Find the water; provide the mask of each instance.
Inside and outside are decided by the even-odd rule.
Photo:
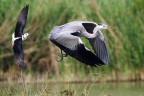
[[[26,84],[25,86],[22,84],[10,84],[12,85],[5,83],[0,83],[0,96],[18,96],[22,95],[31,96],[66,96],[144,96],[144,82],[135,83],[133,82],[123,82],[121,83],[80,83],[76,84],[66,83],[61,84],[59,83],[34,83]],[[70,94],[74,94],[75,95],[70,95]]]
[[[76,89],[76,91],[78,94],[85,93],[85,90],[87,90],[87,96],[144,96],[144,82],[142,83],[143,82],[139,83],[132,83],[124,82],[122,83],[97,83],[93,84],[95,83],[80,84],[76,84],[72,85],[71,83],[70,87],[71,86],[70,88],[74,90]],[[82,95],[77,95],[80,96]]]
[[[112,83],[98,84],[98,85],[96,84],[94,85],[91,91],[91,94],[88,96],[144,96],[144,83],[127,83],[129,82],[125,83],[124,82],[122,83]]]

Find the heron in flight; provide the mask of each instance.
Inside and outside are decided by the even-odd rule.
[[[16,60],[16,64],[21,68],[22,68],[22,69],[26,67],[26,65],[24,63],[24,53],[22,45],[22,41],[26,40],[29,35],[28,33],[23,34],[23,31],[25,27],[27,19],[28,11],[28,5],[26,5],[22,10],[19,15],[17,19],[17,21],[15,31],[12,35],[12,44],[14,55]]]
[[[86,21],[72,21],[74,22],[67,23],[63,25],[59,26],[55,26],[51,31],[48,37],[50,40],[52,42],[61,49],[61,55],[61,60],[68,55],[69,55],[74,58],[87,65],[94,66],[98,66],[106,64],[108,64],[109,60],[108,52],[107,49],[106,45],[104,41],[104,37],[100,30],[101,29],[108,29],[109,27],[108,25],[104,24],[98,24],[94,22]],[[88,39],[91,46],[94,51],[94,53],[92,52],[85,46],[80,38],[82,36]],[[63,51],[67,54],[62,54],[64,53],[62,51]]]

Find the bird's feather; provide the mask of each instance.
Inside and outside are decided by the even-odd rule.
[[[22,69],[26,67],[24,63],[24,54],[22,46],[22,39],[20,38],[16,40],[15,39],[13,49],[15,58],[16,60],[17,65],[21,68],[22,68]]]
[[[25,27],[27,19],[28,11],[28,5],[26,5],[22,10],[19,15],[17,21],[15,31],[13,38],[17,38],[18,39],[14,39],[13,43],[14,42],[13,48],[14,54],[16,61],[17,65],[19,65],[19,67],[23,69],[24,68],[26,67],[24,63],[24,54],[22,44],[22,39],[23,31]]]
[[[72,50],[64,46],[63,45],[58,43],[59,42],[53,41],[52,42],[60,48],[67,54],[78,60],[87,65],[94,66],[98,66],[103,65],[103,62],[94,54],[90,51],[86,49],[84,45],[82,44],[78,44],[75,50]]]
[[[26,5],[22,10],[19,15],[17,19],[17,21],[15,31],[15,37],[21,37],[23,33],[24,28],[26,24],[28,12],[28,5]]]
[[[57,26],[53,28],[49,35],[49,39],[57,46],[61,49],[67,54],[80,61],[85,64],[92,66],[104,65],[104,64],[108,63],[108,56],[107,49],[105,43],[103,39],[104,39],[102,35],[103,34],[100,34],[96,37],[92,39],[91,35],[92,36],[94,36],[94,31],[97,25],[96,23],[87,21],[72,21],[74,22],[67,23],[61,26]],[[94,51],[94,53],[92,52],[87,48],[84,45],[80,38],[80,36],[83,36],[87,38],[91,44],[92,47]],[[91,36],[91,40],[90,38]]]
[[[82,23],[83,27],[85,28],[88,33],[93,34],[93,31],[96,26],[96,24],[92,23]]]
[[[95,54],[106,64],[108,64],[109,60],[108,52],[107,49],[104,39],[104,37],[100,31],[98,31],[97,36],[94,38],[89,38],[89,41],[93,49]]]
[[[67,54],[80,61],[85,64],[92,66],[96,66],[104,64],[103,63],[98,57],[86,48],[79,37],[71,35],[72,34],[68,34],[64,35],[64,31],[63,33],[59,33],[55,34],[58,36],[53,35],[52,37],[51,35],[49,39],[56,45],[61,49]],[[58,38],[55,38],[56,37]]]

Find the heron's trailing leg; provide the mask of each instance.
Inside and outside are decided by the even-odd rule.
[[[57,61],[62,61],[63,59],[63,57],[67,57],[67,55],[66,53],[64,54],[61,48],[61,52],[60,59],[57,59]]]

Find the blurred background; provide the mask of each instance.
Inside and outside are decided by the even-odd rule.
[[[0,0],[0,81],[16,81],[20,79],[21,74],[20,70],[16,64],[13,53],[12,48],[10,48],[11,42],[11,36],[15,29],[17,18],[22,8],[27,4],[29,5],[28,20],[24,32],[29,32],[30,34],[27,40],[23,42],[23,44],[25,55],[25,63],[28,67],[27,70],[24,70],[24,77],[26,81],[30,81],[34,80],[39,81],[52,81],[66,82],[70,81],[74,82],[79,81],[77,82],[91,81],[95,82],[106,81],[144,81],[144,0]],[[105,40],[107,45],[110,59],[110,63],[106,65],[98,67],[91,67],[83,64],[69,56],[61,62],[56,61],[61,51],[53,44],[48,40],[48,35],[52,28],[57,25],[61,25],[68,22],[77,20],[84,20],[93,21],[99,23],[104,23],[112,26],[112,30],[102,30],[103,35],[105,36]],[[91,49],[91,47],[86,39],[83,40],[86,46]],[[136,96],[142,96],[141,94]],[[84,94],[80,96],[85,96]],[[110,96],[109,94],[105,96]]]
[[[30,34],[29,38],[25,41],[23,43],[25,54],[25,63],[29,69],[24,71],[26,76],[30,77],[33,76],[42,76],[52,80],[56,78],[67,81],[72,80],[113,80],[144,80],[144,42],[143,44],[144,38],[144,4],[144,0],[81,0],[40,0],[33,0],[29,1],[19,0],[1,0],[0,3],[0,80],[2,81],[10,79],[15,80],[19,77],[20,71],[17,65],[16,65],[13,53],[12,48],[10,48],[11,42],[11,36],[15,29],[17,18],[22,8],[27,4],[29,4],[29,10],[27,24],[25,28],[24,32],[29,32]],[[56,62],[57,57],[58,58],[60,51],[57,47],[48,40],[48,35],[52,28],[57,25],[61,25],[68,22],[74,21],[77,20],[84,20],[93,21],[99,23],[105,23],[112,26],[112,30],[102,30],[103,35],[105,36],[105,40],[107,45],[110,58],[110,64],[99,67],[91,67],[83,64],[69,56],[61,62]],[[83,40],[88,48],[92,48],[87,40],[83,39]]]

